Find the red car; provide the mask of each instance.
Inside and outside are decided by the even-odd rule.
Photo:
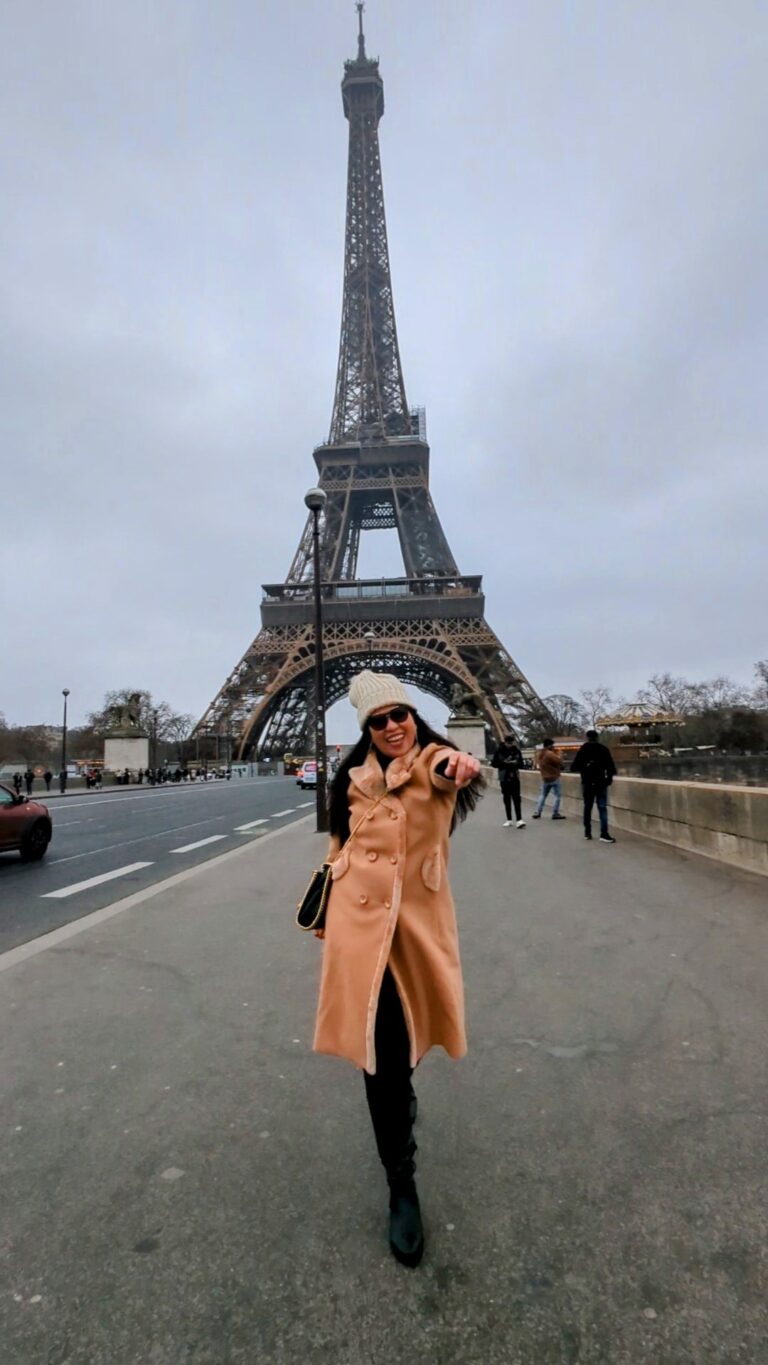
[[[0,852],[19,850],[22,861],[35,861],[44,857],[52,835],[52,826],[48,808],[38,801],[15,793],[10,787],[0,784]]]

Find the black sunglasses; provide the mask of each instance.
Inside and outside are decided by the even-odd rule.
[[[390,719],[396,723],[403,723],[411,713],[409,708],[405,706],[397,706],[388,711],[369,717],[368,722],[369,727],[377,731],[383,731]]]

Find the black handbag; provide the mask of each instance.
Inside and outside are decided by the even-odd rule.
[[[316,931],[324,929],[328,903],[332,886],[332,864],[325,862],[320,869],[314,871],[302,899],[297,904],[296,925],[304,931]],[[382,795],[372,804],[370,811],[366,811],[351,832],[348,839],[342,847],[347,848],[351,843],[357,831],[370,813],[385,799]]]
[[[313,871],[309,884],[301,900],[297,905],[296,924],[304,931],[324,929],[327,905],[332,884],[332,866],[326,862],[321,869]]]

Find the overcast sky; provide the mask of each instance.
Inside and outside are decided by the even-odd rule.
[[[759,0],[368,0],[368,53],[380,56],[387,108],[380,132],[397,321],[409,403],[427,406],[433,498],[462,572],[483,574],[489,622],[541,695],[605,683],[630,698],[654,671],[750,680],[755,659],[767,655],[768,181],[766,174],[768,11]],[[259,629],[260,584],[285,577],[304,521],[303,493],[313,480],[312,447],[328,436],[341,306],[347,134],[339,90],[344,58],[355,55],[356,18],[351,0],[87,0],[5,0],[0,63],[3,211],[0,221],[0,426],[2,430],[0,708],[11,723],[57,722],[64,685],[75,724],[113,687],[147,688],[178,710],[200,714]],[[390,532],[364,537],[360,573],[403,572]]]

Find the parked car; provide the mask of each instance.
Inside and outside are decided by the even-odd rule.
[[[37,861],[44,856],[52,837],[52,824],[47,806],[33,799],[15,793],[10,787],[0,784],[0,852],[15,850],[20,852],[22,861]]]
[[[299,782],[301,789],[317,787],[317,765],[316,761],[308,761],[304,764]]]

